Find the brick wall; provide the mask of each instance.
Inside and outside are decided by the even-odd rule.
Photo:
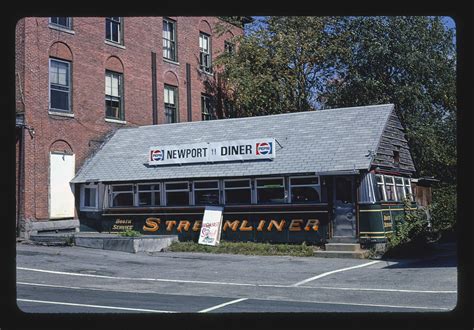
[[[20,78],[17,82],[17,111],[25,110],[25,123],[35,129],[34,139],[25,133],[24,184],[25,194],[24,215],[27,220],[48,220],[49,168],[49,151],[63,148],[76,154],[76,172],[101,143],[106,135],[121,127],[152,125],[152,88],[151,53],[155,51],[157,60],[157,90],[158,124],[164,123],[163,91],[165,79],[172,75],[179,92],[179,121],[187,121],[187,93],[186,84],[191,84],[192,98],[192,121],[201,120],[200,95],[205,90],[203,82],[214,77],[199,71],[199,30],[208,27],[214,28],[219,19],[214,17],[169,17],[177,22],[178,61],[174,64],[162,58],[162,17],[124,17],[124,46],[115,46],[105,42],[105,18],[95,17],[73,18],[72,33],[50,27],[47,17],[29,17],[18,21],[17,28],[16,72]],[[62,116],[49,113],[49,56],[72,60],[72,116]],[[105,71],[106,65],[123,65],[125,124],[105,121]],[[213,57],[223,51],[225,38],[243,33],[240,28],[229,25],[233,30],[220,36],[212,31],[211,41]],[[191,81],[186,81],[186,63],[191,64]],[[20,87],[23,93],[24,105],[19,96]]]

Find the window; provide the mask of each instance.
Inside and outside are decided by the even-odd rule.
[[[194,195],[195,205],[202,205],[219,204],[219,188],[218,181],[194,181]]]
[[[97,191],[98,191],[97,185],[92,184],[88,184],[86,185],[82,185],[81,188],[81,210],[84,209],[97,209],[98,203],[98,195]]]
[[[228,41],[225,41],[224,44],[224,49],[226,53],[230,54],[234,54],[235,52],[235,45],[232,43]]]
[[[397,197],[397,201],[403,201],[404,197],[405,199],[405,194],[403,182],[403,178],[399,177],[395,177],[396,193]]]
[[[403,178],[404,183],[405,195],[408,198],[412,201],[414,201],[414,197],[412,193],[412,190],[410,180],[409,178]]]
[[[203,120],[211,120],[216,119],[215,112],[212,105],[212,100],[210,96],[203,94],[201,96],[202,121]]]
[[[54,59],[50,59],[49,73],[50,89],[49,93],[50,97],[50,109],[55,111],[70,112],[71,110],[71,79],[70,62]]]
[[[50,23],[51,24],[60,27],[68,29],[72,29],[72,18],[70,17],[50,17],[49,21]]]
[[[384,179],[382,175],[378,174],[376,175],[376,179],[377,187],[379,192],[380,200],[386,200],[385,188],[384,187]]]
[[[256,179],[257,191],[257,203],[285,203],[285,191],[284,182],[283,178],[273,178],[269,179]]]
[[[138,187],[138,206],[158,206],[161,204],[160,201],[160,185],[161,184],[158,183],[154,184],[139,184]]]
[[[164,89],[164,99],[165,119],[166,123],[175,123],[178,121],[177,118],[178,109],[177,108],[177,87],[170,86],[165,84]]]
[[[106,40],[110,41],[115,43],[122,44],[123,40],[122,31],[122,18],[120,17],[106,17]]]
[[[122,101],[123,88],[122,83],[122,74],[110,71],[106,71],[105,96],[106,114],[106,118],[124,120]]]
[[[240,180],[224,180],[224,192],[225,204],[251,204],[251,190],[250,179],[244,179]]]
[[[390,176],[384,176],[385,185],[386,199],[388,201],[395,201],[396,199],[396,195],[394,183],[394,177]]]
[[[319,177],[315,176],[311,177],[290,177],[290,187],[291,203],[301,203],[320,202],[320,190]]]
[[[163,57],[173,61],[177,61],[176,42],[176,23],[173,21],[164,18],[163,23]]]
[[[189,187],[188,182],[172,182],[170,183],[165,183],[166,199],[166,206],[185,206],[189,205]]]
[[[200,63],[200,69],[205,72],[210,73],[212,72],[211,65],[211,55],[210,36],[206,34],[201,32],[199,38],[200,56],[200,60],[199,65]]]
[[[110,186],[110,195],[111,207],[115,207],[134,206],[134,192],[133,185],[116,185]]]

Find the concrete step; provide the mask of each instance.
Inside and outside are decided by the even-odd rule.
[[[361,249],[360,244],[356,243],[326,243],[325,245],[326,251],[343,251],[348,252],[361,251]]]
[[[341,236],[339,237],[335,236],[337,237],[333,237],[328,240],[329,243],[357,243],[357,239],[353,237],[345,237]]]
[[[360,259],[364,259],[368,258],[369,254],[369,251],[365,250],[357,251],[330,251],[318,250],[320,251],[315,251],[315,256],[317,257],[332,258],[345,258]]]
[[[48,234],[42,234],[30,235],[29,239],[32,243],[36,244],[52,246],[63,245],[72,245],[74,241],[74,234],[72,231],[71,233],[67,233],[55,234],[54,233]]]

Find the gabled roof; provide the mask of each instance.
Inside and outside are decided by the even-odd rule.
[[[394,108],[393,104],[367,106],[321,110],[265,116],[157,125],[119,129],[92,158],[85,163],[71,182],[80,183],[91,181],[109,182],[172,179],[275,175],[290,174],[348,172],[370,169],[370,161],[369,150],[376,151],[385,126]],[[149,147],[160,146],[237,140],[255,138],[275,138],[277,142],[276,147],[276,157],[272,160],[239,161],[235,162],[203,163],[162,166],[148,166],[148,157]]]

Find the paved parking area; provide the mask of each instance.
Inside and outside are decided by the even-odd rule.
[[[253,256],[163,252],[150,255],[142,253],[134,254],[77,247],[58,247],[17,244],[17,299],[19,310],[28,313],[202,313],[293,312],[450,312],[457,304],[457,270],[456,257],[452,254],[424,260],[389,261],[358,259],[332,259],[309,257]]]

